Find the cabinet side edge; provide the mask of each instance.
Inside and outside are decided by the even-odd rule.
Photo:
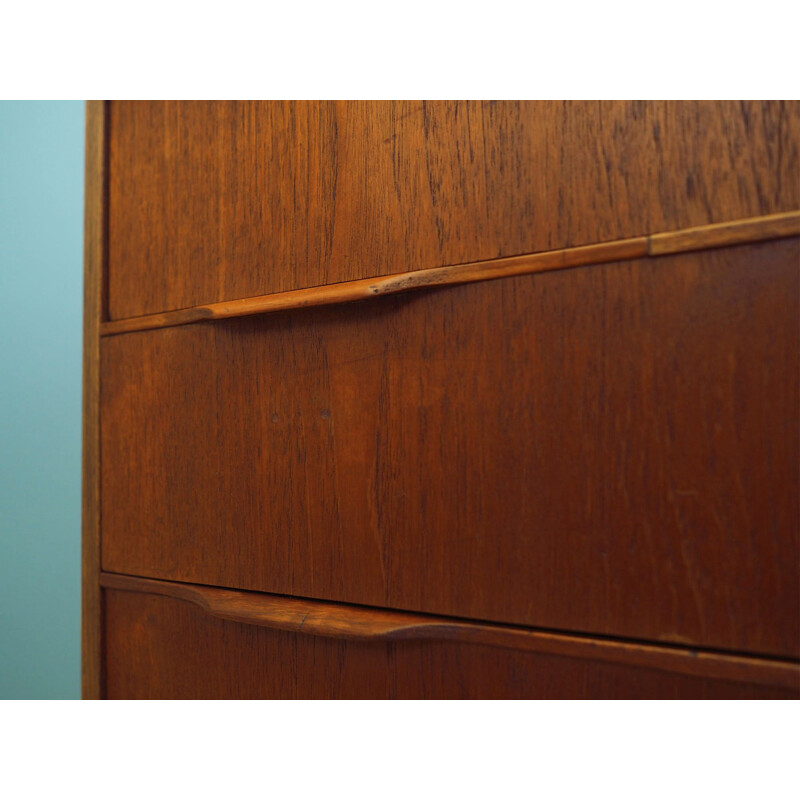
[[[81,635],[82,695],[83,699],[100,699],[102,695],[102,600],[100,582],[100,471],[99,392],[100,388],[99,359],[100,325],[102,316],[106,228],[106,101],[86,101],[85,161],[83,365],[82,446],[82,602]]]

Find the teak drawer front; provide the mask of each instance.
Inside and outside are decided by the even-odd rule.
[[[106,571],[541,627],[797,657],[800,620],[798,573],[798,318],[800,239],[781,241],[486,282],[321,309],[297,311],[106,337],[102,344],[102,560]]]
[[[112,101],[109,108],[108,293],[110,317],[116,319],[287,290],[623,238],[800,208],[800,104],[794,102],[209,102]]]
[[[215,618],[193,604],[181,600],[145,593],[105,590],[106,692],[108,699],[641,699],[798,698],[798,686],[778,686],[702,677],[618,662],[564,656],[435,638],[391,641],[358,641],[272,629]]]

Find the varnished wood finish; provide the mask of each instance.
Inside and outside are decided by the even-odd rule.
[[[101,592],[99,584],[100,556],[100,430],[99,426],[100,338],[99,332],[103,301],[103,279],[105,236],[105,104],[101,101],[89,101],[86,105],[85,211],[84,226],[84,306],[83,343],[82,526],[82,694],[85,699],[99,699],[102,693],[102,645]]]
[[[166,596],[190,602],[217,618],[285,631],[358,641],[381,642],[428,640],[468,643],[603,662],[736,682],[761,685],[795,692],[800,697],[800,663],[775,661],[678,648],[659,647],[648,644],[574,636],[507,626],[487,625],[451,618],[434,617],[256,593],[161,581],[104,573],[101,577],[101,585],[108,588]]]
[[[112,102],[110,137],[110,319],[119,319],[335,283],[601,242],[800,209],[800,104],[793,102],[568,102],[348,102],[243,102]]]
[[[796,698],[798,689],[696,677],[639,665],[631,666],[599,660],[441,639],[398,641],[353,641],[264,628],[213,618],[192,604],[157,595],[107,590],[108,694],[110,698],[239,698],[243,699],[344,698],[367,699],[396,698],[767,698]]]
[[[800,103],[480,102],[115,102],[87,106],[86,287],[84,394],[83,692],[85,697],[622,697],[800,697],[800,336]]]
[[[641,238],[475,263],[408,272],[376,279],[368,279],[328,285],[168,312],[107,322],[102,327],[102,334],[109,335],[187,324],[214,319],[222,319],[295,309],[358,301],[415,290],[462,284],[555,270],[591,264],[600,264],[647,255],[647,238]]]
[[[419,270],[377,279],[366,279],[214,304],[158,314],[106,322],[101,327],[101,334],[108,335],[180,325],[213,319],[223,319],[285,310],[351,302],[409,291],[488,280],[637,258],[647,255],[658,255],[780,238],[800,234],[800,211],[707,226],[645,237],[449,267]]]
[[[762,217],[704,226],[679,231],[667,232],[648,236],[648,254],[656,256],[741,244],[800,235],[800,211],[796,211]]]
[[[800,623],[798,564],[798,239],[504,279],[382,299],[366,304],[300,311],[108,337],[102,341],[103,565],[107,571],[564,630],[797,658]]]

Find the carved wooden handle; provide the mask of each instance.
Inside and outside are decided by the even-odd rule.
[[[129,332],[294,309],[352,302],[415,290],[448,286],[584,266],[600,265],[613,262],[786,237],[800,234],[800,210],[645,236],[464,264],[418,270],[376,278],[362,279],[271,294],[106,322],[101,325],[101,333],[106,336]]]
[[[607,662],[703,677],[787,688],[797,691],[800,686],[800,664],[675,647],[605,639],[598,637],[563,634],[503,625],[490,625],[447,618],[260,593],[132,577],[102,572],[100,582],[104,588],[162,595],[193,603],[212,616],[235,622],[311,635],[369,641],[378,643],[417,640],[449,641],[538,652],[543,654]]]

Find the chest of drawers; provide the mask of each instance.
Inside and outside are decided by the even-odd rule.
[[[800,695],[800,551],[797,495],[800,391],[800,105],[791,103],[577,103],[355,102],[175,103],[115,102],[88,105],[84,458],[84,693],[85,697],[388,698],[794,697]]]

